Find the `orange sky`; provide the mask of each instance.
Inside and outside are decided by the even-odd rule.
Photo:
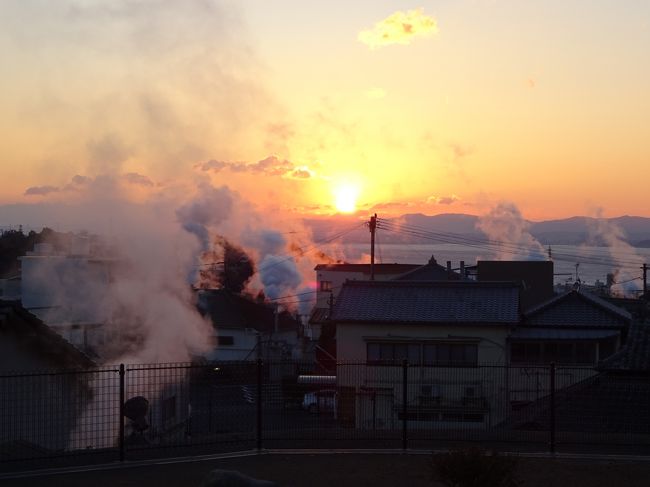
[[[98,178],[109,176],[118,180],[128,198],[146,200],[166,192],[191,192],[202,180],[234,188],[261,208],[305,214],[335,213],[336,196],[343,190],[358,195],[356,206],[363,213],[483,213],[501,201],[514,201],[529,220],[593,214],[601,207],[605,216],[628,214],[650,216],[647,194],[650,153],[650,2],[469,0],[410,3],[400,1],[336,2],[254,1],[222,2],[147,0],[137,3],[105,0],[90,2],[5,1],[0,26],[0,51],[4,66],[0,119],[0,204],[75,200]]]

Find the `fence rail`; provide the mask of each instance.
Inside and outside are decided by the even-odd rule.
[[[613,374],[586,367],[485,365],[475,366],[411,366],[406,362],[390,364],[338,363],[332,380],[306,380],[315,367],[304,362],[235,362],[123,365],[76,371],[30,371],[0,374],[0,468],[24,469],[94,462],[104,462],[268,448],[442,448],[466,442],[480,442],[489,447],[543,451],[584,451],[610,453],[650,454],[650,378],[643,376]]]

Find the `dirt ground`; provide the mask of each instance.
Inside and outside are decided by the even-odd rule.
[[[0,480],[0,485],[10,487],[42,486],[53,487],[164,487],[196,487],[210,470],[217,468],[236,470],[256,478],[277,481],[281,487],[356,487],[360,486],[377,487],[438,487],[442,484],[431,482],[430,456],[425,454],[377,453],[372,454],[350,453],[314,454],[267,454],[235,458],[143,466]],[[650,462],[561,459],[543,459],[521,458],[518,467],[518,476],[524,487],[646,487],[650,485]]]

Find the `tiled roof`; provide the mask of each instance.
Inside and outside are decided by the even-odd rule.
[[[460,274],[453,272],[449,272],[446,267],[439,265],[434,261],[430,262],[415,269],[406,272],[394,278],[394,280],[423,281],[433,281],[456,280],[460,280],[461,278]]]
[[[494,323],[513,324],[519,322],[519,288],[516,284],[501,282],[447,281],[347,281],[343,286],[335,302],[332,319],[337,322],[404,323],[430,323],[434,324],[453,323]]]
[[[37,317],[28,311],[17,301],[0,301],[0,334],[12,336],[25,347],[33,350],[38,356],[51,362],[53,367],[62,368],[91,368],[96,365],[89,357],[44,323]]]
[[[329,308],[314,308],[311,314],[309,319],[309,323],[314,324],[319,324],[326,323],[329,318]]]
[[[320,264],[315,267],[315,271],[322,271],[353,272],[357,272],[366,274],[370,274],[371,264],[354,264],[344,263],[342,264]],[[377,263],[374,265],[376,274],[401,274],[421,267],[420,265],[416,264],[384,263]]]
[[[554,297],[541,304],[530,309],[524,313],[525,323],[530,325],[583,326],[597,327],[602,326],[608,327],[625,326],[632,320],[629,312],[614,305],[588,292],[577,290],[572,290]]]
[[[639,371],[650,372],[650,321],[647,320],[642,322],[634,322],[630,328],[625,346],[619,351],[602,362],[599,367],[600,369],[607,370]]]

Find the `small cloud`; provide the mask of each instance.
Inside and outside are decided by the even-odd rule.
[[[446,205],[450,205],[461,199],[454,194],[447,196],[430,196],[427,200],[427,204]]]
[[[387,93],[384,89],[380,88],[373,88],[365,92],[365,94],[368,98],[375,99],[381,99],[386,97]]]
[[[123,180],[130,184],[138,185],[142,186],[153,187],[154,185],[153,181],[147,176],[132,172],[133,173],[127,173],[122,176]]]
[[[60,188],[53,186],[46,185],[42,186],[34,186],[27,188],[23,195],[27,196],[46,195],[53,193],[60,192]]]
[[[227,169],[233,172],[244,173],[261,174],[269,176],[277,176],[298,179],[308,179],[314,176],[314,172],[306,166],[297,166],[288,160],[272,155],[255,163],[235,162],[229,162],[214,160],[210,160],[203,163],[196,164],[195,168],[205,171],[219,172],[225,169]]]
[[[308,179],[312,177],[313,177],[313,173],[310,169],[305,166],[300,166],[298,167],[297,167],[291,172],[290,177],[296,179]]]
[[[432,17],[424,14],[421,8],[404,12],[398,11],[378,23],[371,29],[365,30],[359,33],[358,40],[373,49],[393,44],[409,45],[416,37],[428,37],[436,33],[438,29],[436,20]]]
[[[225,168],[229,166],[229,163],[222,161],[214,160],[215,159],[204,162],[196,164],[195,167],[199,168],[203,171],[209,171],[218,172]]]

